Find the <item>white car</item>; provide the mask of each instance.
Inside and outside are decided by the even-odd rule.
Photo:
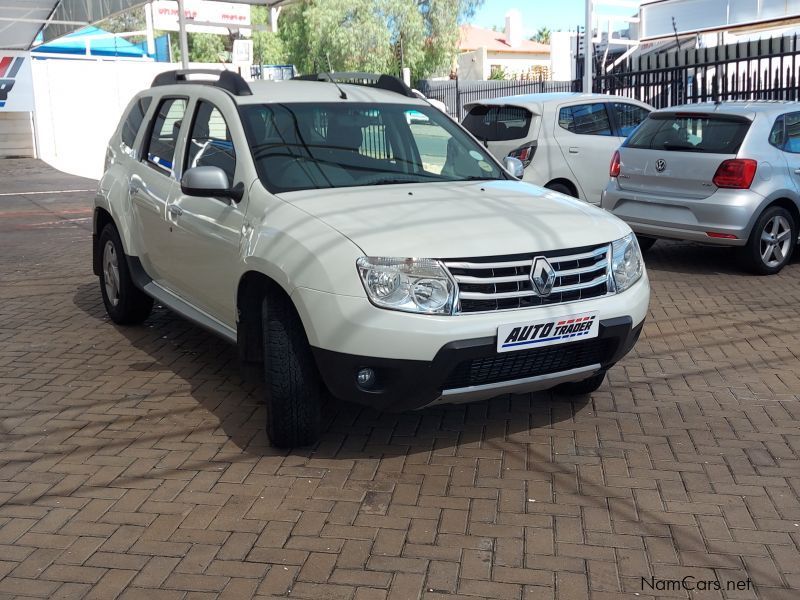
[[[520,159],[525,167],[524,180],[583,200],[592,204],[599,204],[608,180],[608,167],[615,151],[625,139],[647,116],[654,109],[643,102],[611,95],[571,93],[542,93],[482,100],[466,104],[468,112],[461,124],[487,147],[497,159],[510,156]]]
[[[275,446],[311,444],[320,431],[323,392],[382,410],[418,409],[438,403],[461,402],[558,387],[564,394],[588,394],[600,386],[607,372],[636,342],[648,309],[649,284],[635,236],[624,222],[597,208],[518,181],[454,121],[417,97],[397,79],[381,75],[372,87],[323,81],[246,82],[230,71],[213,81],[191,81],[191,72],[177,71],[157,75],[152,87],[133,98],[110,142],[94,210],[94,266],[107,312],[116,324],[137,324],[148,318],[154,299],[236,345],[244,365],[263,367],[268,435]],[[408,126],[409,112],[425,113],[429,125]],[[506,166],[520,174],[519,161],[506,158]]]

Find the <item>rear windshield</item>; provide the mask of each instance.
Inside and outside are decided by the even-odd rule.
[[[650,149],[666,151],[678,151],[721,154],[736,154],[752,122],[745,118],[731,115],[672,113],[656,113],[650,115],[633,133],[623,145],[630,148]]]
[[[462,125],[480,141],[506,141],[520,139],[527,137],[532,118],[532,113],[526,109],[520,107],[506,106],[499,107],[485,106],[474,106],[464,118]]]

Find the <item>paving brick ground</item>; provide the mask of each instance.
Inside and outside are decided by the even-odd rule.
[[[33,161],[0,162],[0,597],[220,598],[279,597],[330,599],[484,598],[581,600],[690,596],[686,591],[652,589],[641,580],[687,579],[687,583],[752,581],[751,590],[694,592],[696,598],[800,598],[800,266],[797,260],[778,277],[752,278],[737,271],[727,251],[682,244],[659,244],[648,260],[654,295],[643,339],[593,397],[576,403],[542,394],[500,398],[488,402],[391,416],[349,406],[338,407],[320,444],[312,449],[281,453],[266,447],[259,390],[241,383],[234,350],[161,308],[141,328],[116,328],[106,318],[90,263],[90,191],[27,195],[31,191],[92,189],[93,182],[60,175]]]

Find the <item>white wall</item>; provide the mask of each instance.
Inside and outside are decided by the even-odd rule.
[[[35,152],[31,112],[0,112],[0,158],[21,157],[33,157]]]
[[[156,74],[180,67],[176,64],[147,62],[116,61],[56,60],[33,60],[33,72],[35,105],[34,122],[39,158],[60,170],[76,175],[98,179],[102,174],[107,143],[117,124],[125,107],[135,93],[149,87]],[[190,65],[207,68],[221,68],[221,65]]]
[[[486,59],[486,79],[491,73],[491,69],[493,65],[498,65],[504,68],[508,76],[517,75],[527,73],[533,66],[541,66],[550,69],[550,55],[546,53],[512,53],[487,51]]]
[[[558,81],[569,81],[575,79],[575,42],[576,32],[560,31],[562,32],[552,32],[550,41],[551,51],[551,75],[553,80]]]
[[[486,64],[486,48],[480,48],[476,50],[462,53],[458,55],[458,76],[460,80],[485,80],[488,76]]]

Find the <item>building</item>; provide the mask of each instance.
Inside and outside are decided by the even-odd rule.
[[[496,31],[470,25],[462,25],[460,33],[458,63],[459,78],[463,80],[485,80],[490,78],[493,73],[503,70],[507,78],[543,77],[549,79],[550,67],[550,46],[524,38],[522,20],[518,11],[512,10],[505,15],[505,31]]]

